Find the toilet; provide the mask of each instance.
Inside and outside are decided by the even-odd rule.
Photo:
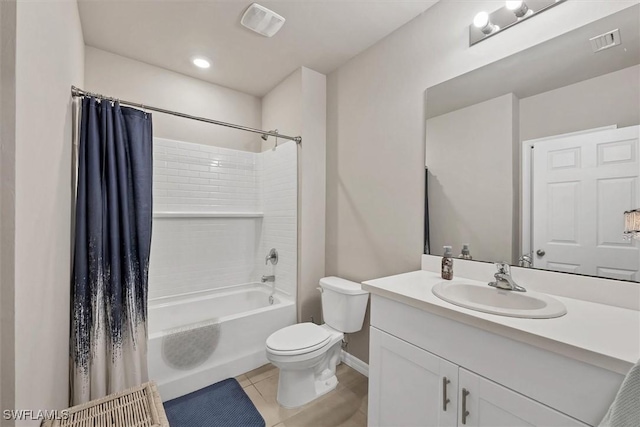
[[[280,369],[277,397],[278,404],[286,408],[293,408],[301,406],[335,389],[338,383],[336,376],[336,367],[339,362],[344,334],[360,331],[363,324],[369,293],[363,290],[360,284],[336,277],[327,277],[319,280],[324,324],[319,325],[309,322],[292,325],[279,330],[270,335],[266,341],[267,359]]]

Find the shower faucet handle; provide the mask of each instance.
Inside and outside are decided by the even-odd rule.
[[[265,258],[265,265],[267,265],[270,261],[272,265],[276,265],[278,262],[279,257],[278,254],[277,250],[273,247],[269,252]]]

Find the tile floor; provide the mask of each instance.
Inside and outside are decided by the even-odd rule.
[[[367,423],[367,404],[368,382],[366,377],[344,364],[340,364],[337,368],[337,375],[339,383],[335,390],[299,408],[293,409],[286,409],[279,406],[276,400],[278,379],[278,369],[270,363],[236,378],[265,420],[267,427],[365,427]]]

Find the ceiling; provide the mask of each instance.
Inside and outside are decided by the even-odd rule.
[[[285,17],[286,21],[282,29],[273,38],[266,38],[242,27],[238,21],[252,0],[163,1],[117,0],[80,0],[79,7],[85,43],[94,47],[261,97],[301,65],[327,74],[423,12],[438,1],[400,0],[308,0],[258,1],[264,6]],[[211,68],[204,70],[196,68],[190,61],[195,56],[203,56],[211,61]]]

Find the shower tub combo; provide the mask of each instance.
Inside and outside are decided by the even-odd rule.
[[[149,272],[148,343],[148,365],[150,378],[158,384],[163,400],[172,399],[246,372],[267,363],[265,343],[270,334],[296,322],[295,298],[297,285],[297,149],[295,142],[280,143],[277,149],[256,153],[154,137],[154,224]],[[261,275],[266,283],[256,283]]]
[[[287,294],[277,291],[270,305],[271,287],[258,282],[226,288],[155,299],[150,301],[148,311],[149,338],[148,359],[150,377],[157,382],[161,396],[165,401],[197,390],[224,379],[238,375],[266,364],[265,341],[270,334],[284,327],[296,323],[295,303]]]

